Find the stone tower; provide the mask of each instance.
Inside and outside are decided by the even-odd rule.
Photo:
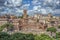
[[[23,18],[26,19],[27,17],[27,10],[23,10]]]
[[[23,24],[26,25],[27,25],[28,21],[28,19],[27,10],[23,10]]]
[[[53,17],[51,13],[49,13],[48,16],[48,21],[51,21]]]
[[[52,18],[52,14],[50,12],[48,15],[49,18]]]

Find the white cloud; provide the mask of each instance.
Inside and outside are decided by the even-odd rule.
[[[21,13],[23,13],[23,10],[16,8],[16,12]]]
[[[6,6],[20,6],[22,2],[22,0],[8,0],[5,3]],[[7,2],[9,2],[7,3]],[[9,3],[9,4],[8,3]]]
[[[53,9],[49,7],[46,7],[47,14],[48,13],[53,13]]]
[[[49,7],[44,8],[39,5],[40,6],[34,6],[33,8],[33,12],[41,13],[44,14],[53,13],[53,9]]]
[[[34,5],[33,10],[37,10],[38,8],[39,7],[35,6]]]
[[[54,12],[54,13],[59,13],[60,11],[59,10],[52,10],[53,8],[57,7],[57,5],[60,5],[60,0],[33,0],[31,5],[33,5],[33,9],[32,10],[29,10],[29,6],[30,6],[30,4],[24,4],[21,6],[22,3],[22,0],[8,0],[5,2],[5,5],[11,7],[12,6],[12,7],[21,6],[21,8],[15,8],[15,9],[8,9],[8,12],[22,13],[24,11],[20,9],[28,9],[28,13],[32,14],[33,13],[34,14],[34,12],[43,13],[43,14],[52,13]],[[51,7],[49,7],[50,5]],[[7,2],[8,1],[8,3]],[[25,1],[26,2],[26,1]],[[9,3],[9,4],[8,4]],[[43,7],[42,6],[43,6]],[[0,8],[1,9],[1,8]],[[7,10],[7,9],[6,9]],[[6,13],[6,12],[5,13]]]
[[[60,9],[55,9],[54,12],[54,14],[60,14]]]
[[[27,13],[31,15],[34,13],[33,10],[28,10]]]
[[[34,5],[40,5],[42,3],[38,1],[40,0],[33,0],[32,3]]]
[[[30,4],[25,4],[22,6],[30,6]]]
[[[51,13],[53,13],[54,10],[52,9],[54,9],[58,6],[56,5],[60,5],[60,0],[33,0],[32,2],[34,5],[33,10],[37,12],[40,12],[44,14]],[[41,7],[37,7],[40,6],[38,4],[39,2]],[[36,6],[37,4],[38,6]],[[42,6],[43,6],[43,7],[42,8]]]
[[[32,3],[35,4],[39,1],[37,0],[33,0]]]
[[[57,1],[56,4],[59,5],[60,3],[60,1]]]
[[[31,4],[25,4],[21,6],[21,9],[28,9],[30,5]]]
[[[40,10],[41,6],[39,4],[38,6],[34,6],[33,9],[34,10]]]
[[[44,8],[40,9],[42,14],[47,14],[47,13],[46,9],[42,9]]]
[[[46,2],[51,3],[53,1],[51,0],[45,0]]]

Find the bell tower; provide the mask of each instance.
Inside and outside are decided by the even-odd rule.
[[[48,21],[51,21],[53,17],[51,13],[49,13],[48,16]]]
[[[23,12],[23,23],[25,26],[28,22],[28,19],[27,10],[24,9]]]
[[[48,15],[49,18],[52,18],[52,14],[50,12]]]
[[[26,19],[27,17],[27,10],[23,10],[23,18]]]

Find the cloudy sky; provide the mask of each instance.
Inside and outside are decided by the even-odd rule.
[[[0,0],[0,14],[7,14],[5,13],[10,14],[21,15],[22,14],[24,9],[26,9],[27,10],[29,15],[31,15],[35,13],[39,13],[46,14],[50,13],[55,14],[59,14],[60,12],[60,0]]]

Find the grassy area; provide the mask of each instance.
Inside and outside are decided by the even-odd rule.
[[[10,34],[4,32],[0,32],[0,40],[55,40],[55,39],[50,37],[49,35],[43,34],[38,35],[34,35],[30,33],[30,34],[19,33],[15,33],[10,35]]]

